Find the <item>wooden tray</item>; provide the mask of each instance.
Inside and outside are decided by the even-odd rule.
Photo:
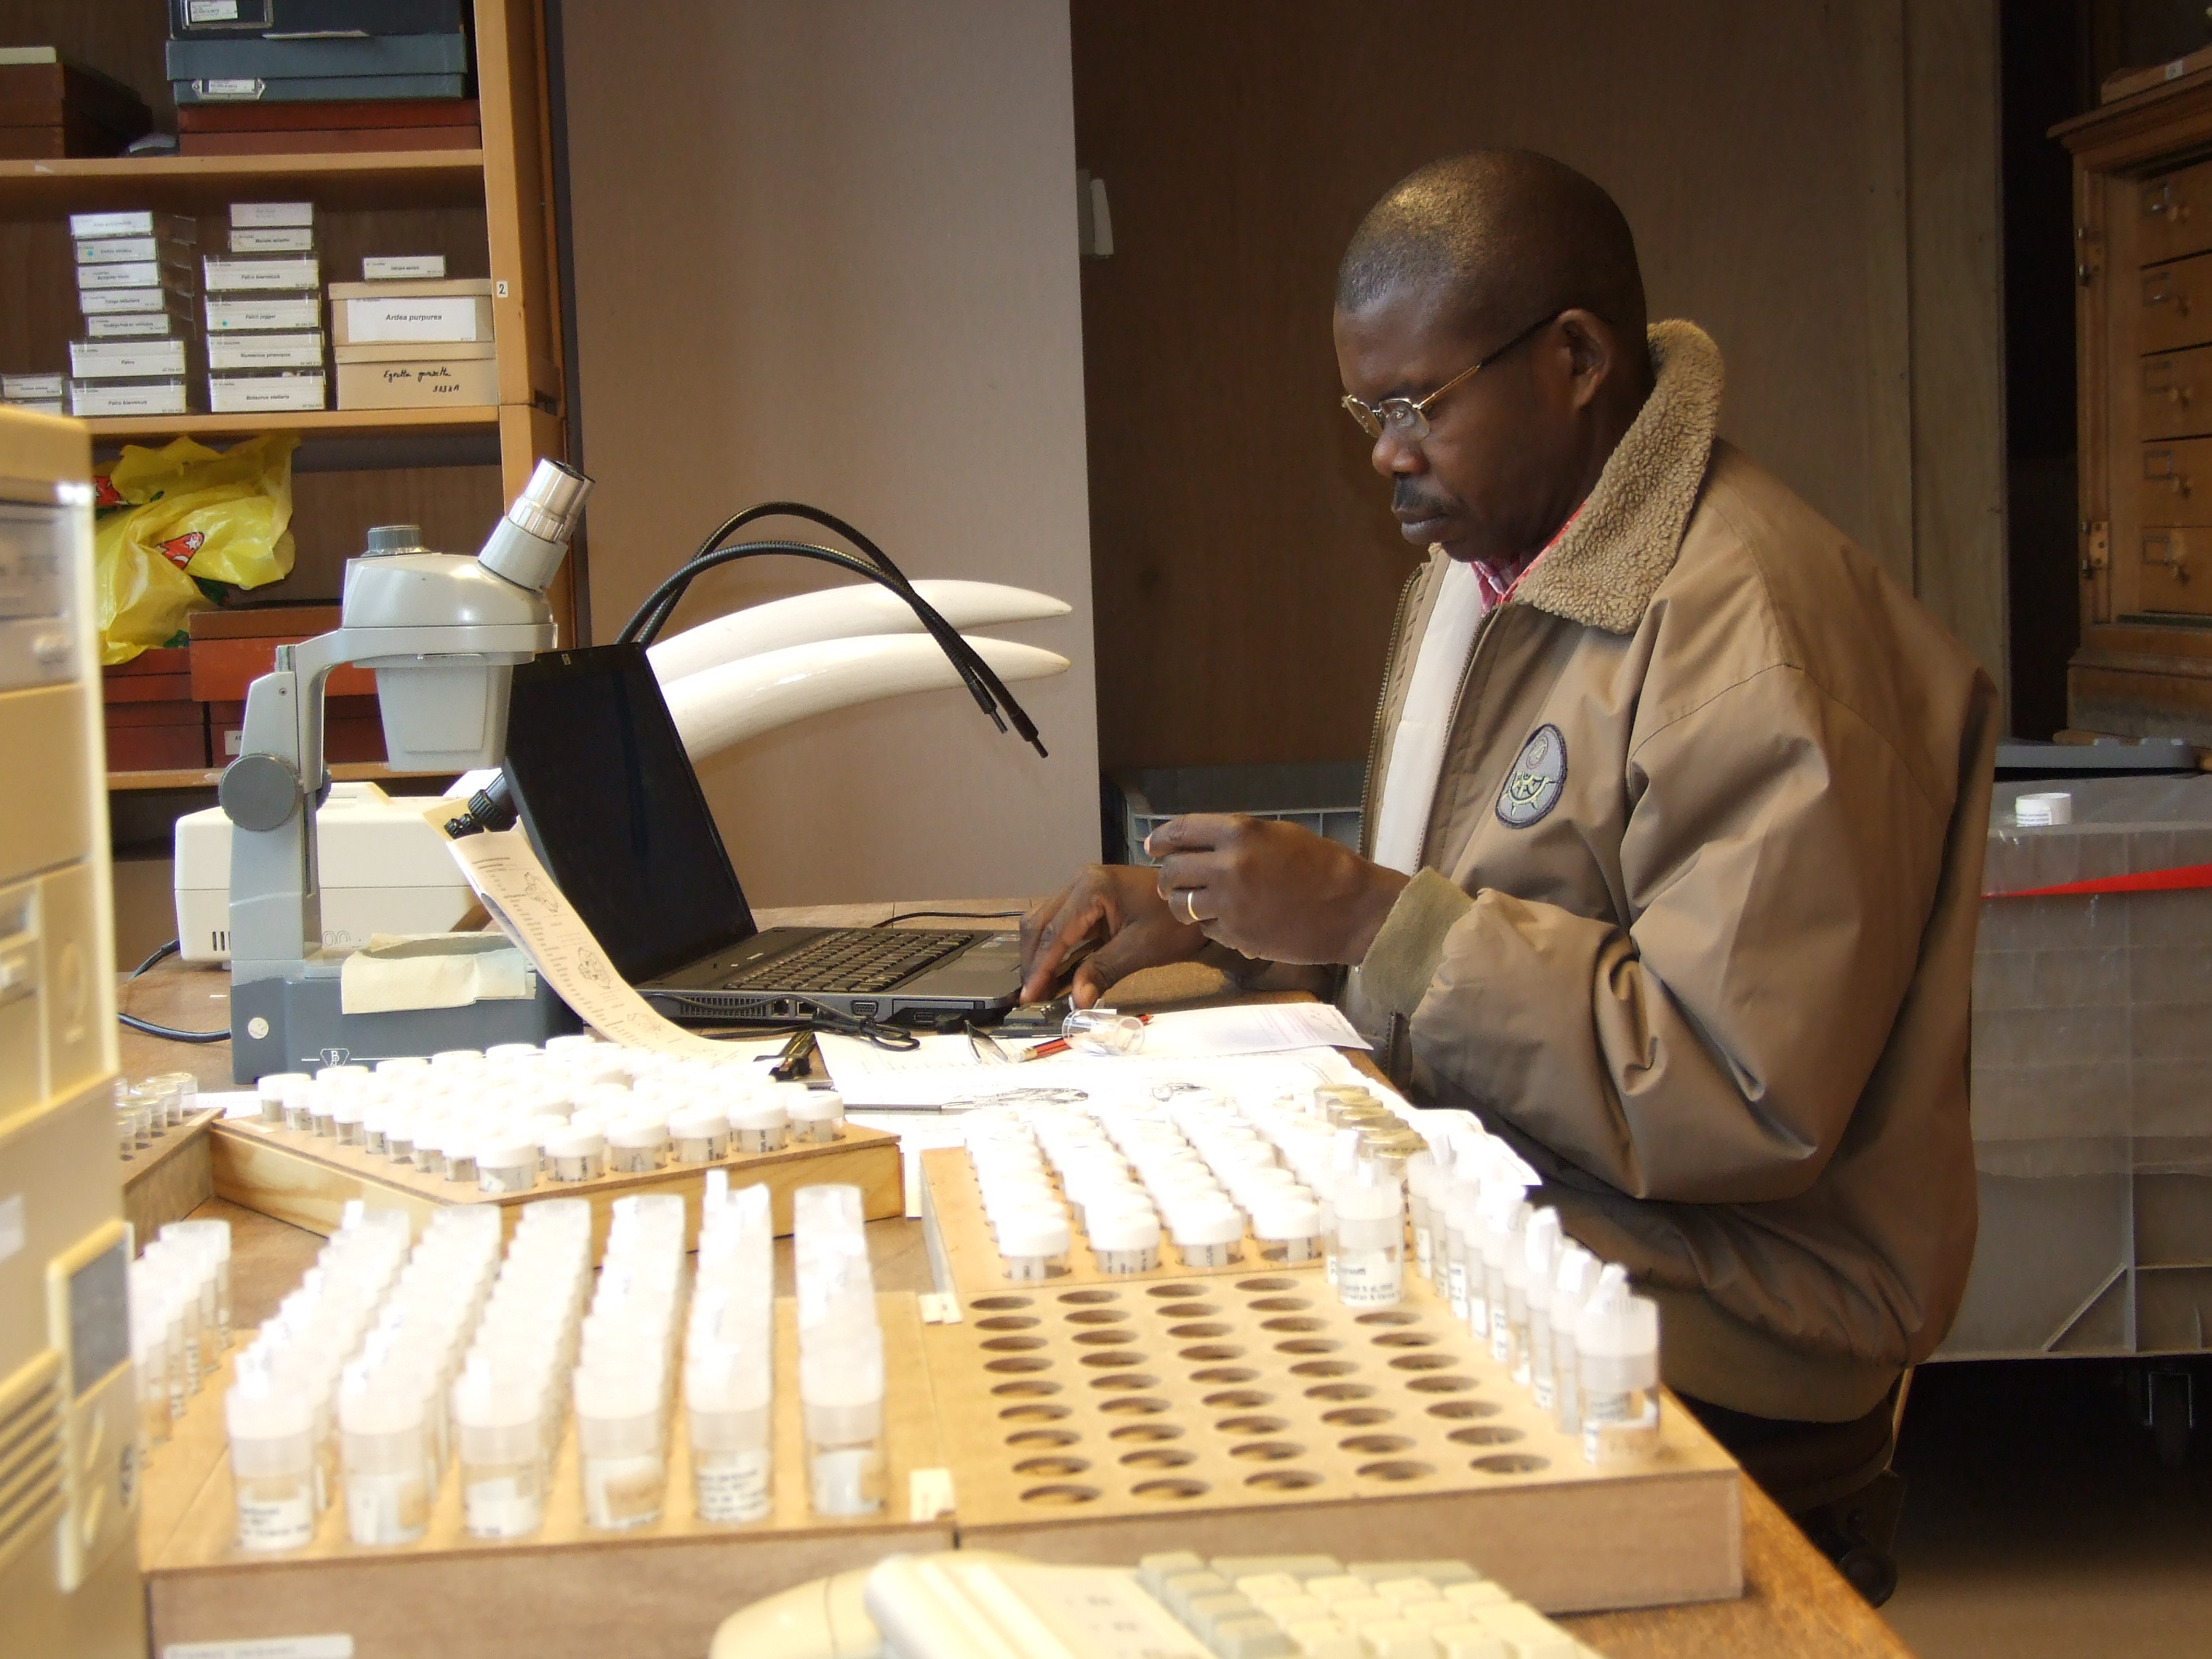
[[[933,1278],[939,1290],[976,1294],[998,1290],[1031,1291],[1039,1281],[1010,1279],[1004,1273],[971,1162],[963,1148],[939,1148],[922,1152],[922,1217]],[[1248,1233],[1239,1245],[1237,1259],[1224,1267],[1194,1268],[1180,1266],[1177,1251],[1163,1228],[1160,1268],[1139,1274],[1108,1273],[1100,1269],[1085,1240],[1073,1231],[1066,1271],[1042,1282],[1046,1287],[1142,1284],[1192,1277],[1247,1276],[1274,1267],[1261,1261],[1257,1241]]]
[[[211,1159],[211,1126],[221,1118],[221,1109],[211,1107],[197,1113],[122,1160],[125,1213],[141,1249],[155,1237],[163,1224],[185,1218],[214,1193]]]
[[[1739,1471],[1724,1451],[1670,1399],[1662,1413],[1663,1449],[1653,1465],[1632,1472],[1601,1473],[1475,1345],[1445,1304],[1417,1281],[1401,1308],[1358,1314],[1339,1304],[1317,1268],[1093,1285],[1060,1281],[960,1297],[964,1322],[924,1331],[946,1454],[957,1474],[962,1546],[1012,1550],[1039,1559],[1131,1564],[1152,1551],[1191,1550],[1202,1555],[1320,1553],[1350,1560],[1461,1557],[1549,1613],[1735,1597],[1742,1592]]]
[[[174,1437],[149,1458],[140,1513],[140,1545],[156,1654],[175,1644],[346,1635],[356,1659],[697,1659],[723,1617],[764,1595],[896,1553],[952,1548],[952,1519],[907,1520],[911,1472],[942,1466],[915,1301],[911,1295],[880,1296],[887,1373],[896,1380],[887,1413],[887,1504],[877,1516],[823,1520],[808,1509],[793,1304],[779,1304],[774,1516],[747,1526],[711,1526],[690,1516],[690,1474],[679,1411],[670,1453],[670,1511],[658,1524],[618,1534],[583,1526],[573,1424],[558,1456],[544,1528],[530,1539],[507,1542],[473,1540],[462,1529],[458,1474],[449,1466],[425,1538],[410,1546],[368,1549],[348,1542],[342,1504],[325,1512],[313,1545],[283,1555],[247,1554],[234,1547],[234,1505],[221,1411],[229,1365],[194,1399]]]
[[[648,1175],[611,1175],[586,1183],[541,1182],[528,1193],[492,1196],[468,1182],[453,1182],[330,1139],[264,1125],[255,1120],[232,1120],[212,1126],[214,1192],[227,1200],[325,1236],[337,1228],[345,1203],[355,1199],[408,1210],[419,1222],[438,1207],[469,1204],[492,1205],[502,1210],[509,1233],[520,1206],[545,1198],[585,1198],[593,1205],[592,1255],[603,1252],[611,1202],[622,1196],[647,1193],[680,1194],[687,1202],[687,1232],[696,1235],[707,1169],[726,1169],[732,1188],[763,1182],[771,1188],[775,1230],[780,1236],[791,1231],[791,1194],[804,1184],[846,1183],[860,1188],[865,1217],[876,1220],[904,1214],[904,1188],[897,1138],[848,1123],[836,1143],[798,1145],[776,1152],[727,1157],[716,1164],[675,1165]]]

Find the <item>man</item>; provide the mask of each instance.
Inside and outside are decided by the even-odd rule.
[[[1662,1308],[1662,1371],[1685,1396],[1760,1420],[1874,1421],[1902,1372],[1937,1345],[1957,1310],[1973,1246],[1976,1197],[1966,1095],[1968,998],[1994,738],[1994,689],[1958,645],[1862,552],[1717,433],[1723,375],[1718,348],[1687,322],[1650,328],[1629,226],[1602,189],[1556,161],[1522,152],[1486,152],[1431,165],[1399,184],[1363,222],[1340,267],[1334,330],[1341,380],[1407,539],[1431,550],[1404,595],[1370,768],[1364,857],[1292,826],[1224,816],[1175,819],[1147,842],[1158,872],[1094,867],[1024,922],[1032,995],[1079,944],[1105,936],[1073,983],[1083,1003],[1133,969],[1223,946],[1261,963],[1343,964],[1342,1002],[1417,1103],[1471,1108],[1537,1168],[1568,1231],[1630,1272]]]

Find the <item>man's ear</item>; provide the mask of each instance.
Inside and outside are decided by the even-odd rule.
[[[1571,402],[1577,411],[1588,407],[1620,369],[1619,354],[1609,331],[1600,325],[1594,313],[1575,307],[1564,313],[1559,319],[1568,342],[1574,382]]]

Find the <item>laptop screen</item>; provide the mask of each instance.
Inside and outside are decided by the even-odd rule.
[[[641,647],[618,645],[546,653],[514,671],[504,769],[521,819],[549,872],[629,983],[643,983],[750,937],[757,930],[709,811]]]

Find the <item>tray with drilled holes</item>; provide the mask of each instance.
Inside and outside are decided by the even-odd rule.
[[[1319,1270],[1246,1271],[1079,1284],[1072,1279],[958,1294],[963,1321],[923,1330],[946,1457],[955,1471],[963,1547],[1009,1549],[1039,1559],[1133,1564],[1151,1552],[1304,1552],[1374,1559],[1461,1555],[1547,1613],[1735,1597],[1742,1589],[1739,1470],[1724,1451],[1669,1399],[1658,1455],[1631,1470],[1595,1468],[1425,1285],[1413,1281],[1400,1307],[1360,1312],[1340,1305]]]

